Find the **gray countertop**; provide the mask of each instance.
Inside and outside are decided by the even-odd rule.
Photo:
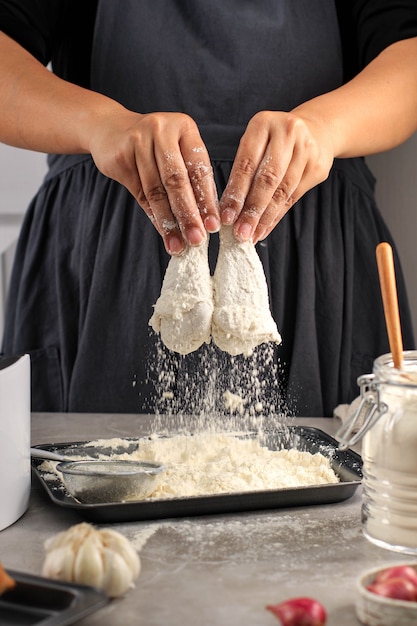
[[[413,560],[373,546],[362,536],[360,519],[361,491],[360,486],[353,497],[341,503],[226,515],[195,517],[112,525],[130,539],[140,552],[142,571],[134,589],[83,620],[79,624],[166,626],[218,626],[273,626],[280,622],[264,607],[291,597],[305,595],[316,598],[324,604],[328,612],[328,626],[345,626],[359,623],[355,616],[355,581],[363,570],[391,562]],[[46,538],[82,520],[77,513],[54,505],[48,498],[38,481],[34,478],[30,506],[23,517],[10,527],[0,532],[0,561],[8,568],[40,575],[44,556],[43,543]],[[39,414],[32,415],[32,444],[51,443],[108,437],[143,436],[153,431],[151,416],[98,414]],[[312,425],[334,435],[338,423],[335,419],[298,418],[296,424]]]

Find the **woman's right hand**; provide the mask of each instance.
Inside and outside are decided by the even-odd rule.
[[[90,151],[99,170],[104,174],[125,186],[150,218],[163,238],[166,249],[170,254],[180,254],[187,245],[199,245],[206,236],[206,232],[216,232],[220,226],[217,194],[210,159],[195,122],[187,115],[176,112],[139,114],[123,109],[116,115],[112,114],[100,119],[100,123],[93,127],[89,142]]]
[[[171,254],[179,254],[188,245],[197,245],[203,241],[207,232],[214,232],[220,228],[218,201],[210,159],[195,122],[187,115],[175,112],[143,114],[134,113],[106,96],[70,83],[54,75],[20,45],[4,33],[0,33],[0,73],[2,80],[0,95],[0,141],[19,147],[48,153],[69,154],[91,153],[98,168],[102,173],[116,180],[127,188],[146,212],[163,238],[166,249]]]

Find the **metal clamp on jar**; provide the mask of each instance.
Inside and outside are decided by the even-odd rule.
[[[336,434],[336,438],[339,443],[339,448],[343,450],[359,442],[365,434],[388,409],[387,405],[380,400],[379,387],[379,382],[375,380],[375,374],[367,374],[359,377],[357,381],[360,391],[360,401],[357,407],[352,414],[339,429]]]
[[[417,351],[403,352],[404,359],[401,369],[394,368],[391,354],[380,356],[374,361],[373,374],[360,377],[357,382],[361,387],[361,401],[357,409],[348,422],[340,429],[336,436],[343,448],[356,443],[363,437],[362,455],[363,461],[363,494],[362,517],[365,537],[379,546],[404,553],[417,554]],[[364,421],[358,431],[352,434],[363,415]]]

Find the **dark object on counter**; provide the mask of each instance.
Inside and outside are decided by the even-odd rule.
[[[104,593],[91,587],[66,583],[15,571],[7,570],[8,574],[16,581],[16,586],[11,590],[5,593],[0,599],[0,625],[5,626],[21,626],[25,625],[40,626],[64,626],[77,622],[106,604],[109,600]]]

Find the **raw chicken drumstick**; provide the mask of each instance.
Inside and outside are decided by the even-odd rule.
[[[255,347],[266,342],[281,343],[281,338],[270,311],[267,283],[261,262],[252,242],[238,242],[234,237],[231,226],[223,226],[220,232],[220,248],[213,280],[210,275],[208,259],[208,239],[198,247],[189,247],[182,255],[171,258],[166,271],[161,291],[149,323],[155,331],[160,333],[162,341],[169,349],[182,354],[187,354],[198,349],[204,342],[209,344],[211,335],[218,348],[232,355],[250,355]]]
[[[270,311],[268,291],[265,275],[261,261],[252,242],[239,242],[234,236],[232,226],[223,226],[220,232],[220,244],[219,253],[213,279],[214,303],[214,308],[211,333],[214,341],[220,349],[232,355],[243,354],[249,356],[255,347],[266,342],[281,343],[281,338],[274,320]]]
[[[160,333],[162,341],[170,350],[183,354],[187,354],[196,350],[204,343],[210,342],[213,307],[212,280],[210,273],[208,261],[208,237],[200,246],[187,248],[182,255],[171,257],[164,278],[160,295],[154,307],[154,312],[149,323],[156,332]]]

